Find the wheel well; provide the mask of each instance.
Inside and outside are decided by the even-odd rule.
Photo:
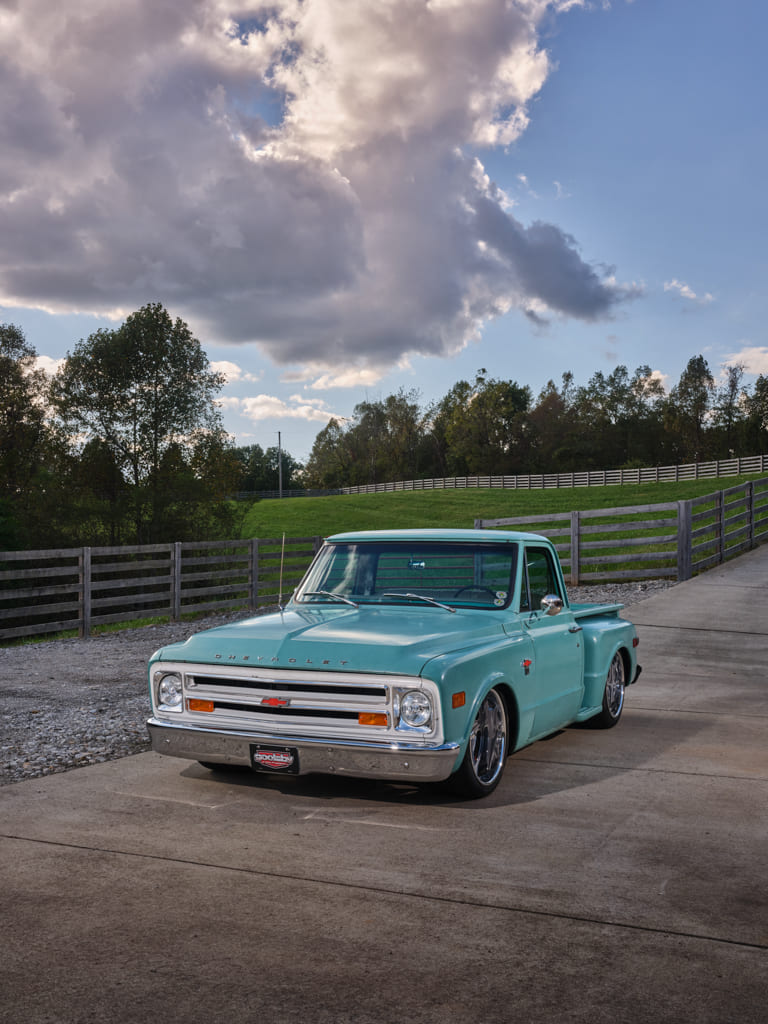
[[[622,659],[625,679],[625,683],[627,684],[631,681],[630,677],[631,669],[631,661],[629,653],[626,647],[620,647],[618,651]]]
[[[509,736],[508,748],[510,751],[515,749],[517,743],[520,725],[519,720],[519,711],[514,693],[511,688],[507,683],[500,683],[493,686],[500,694],[504,702],[507,714],[508,724],[508,738]]]

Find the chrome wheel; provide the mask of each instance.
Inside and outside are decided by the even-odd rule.
[[[503,699],[496,689],[491,689],[483,699],[472,727],[466,752],[460,768],[454,776],[454,786],[462,795],[475,797],[487,795],[495,788],[501,777],[506,759],[508,726],[506,706]]]
[[[605,684],[601,712],[589,721],[594,727],[610,728],[618,723],[623,709],[625,692],[625,670],[624,661],[621,653],[617,652],[612,659],[608,672]]]
[[[623,706],[625,685],[623,658],[617,653],[612,660],[605,686],[604,703],[605,709],[612,718],[618,719]]]

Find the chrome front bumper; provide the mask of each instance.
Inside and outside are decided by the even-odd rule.
[[[251,766],[251,748],[254,743],[294,748],[299,753],[299,775],[318,773],[387,780],[424,782],[444,780],[454,771],[460,746],[454,743],[428,748],[400,743],[374,744],[343,740],[329,740],[271,734],[259,734],[192,728],[150,718],[147,723],[152,749],[158,753],[202,762]]]

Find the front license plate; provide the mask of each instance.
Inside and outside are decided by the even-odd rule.
[[[299,757],[297,748],[288,747],[268,746],[257,744],[250,747],[252,767],[258,771],[286,774],[299,774]]]

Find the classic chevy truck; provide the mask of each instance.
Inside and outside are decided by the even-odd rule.
[[[198,761],[212,769],[241,764],[262,772],[288,774],[321,773],[414,782],[448,780],[463,797],[485,797],[499,784],[508,753],[577,721],[610,728],[620,720],[626,687],[638,678],[636,629],[620,617],[621,604],[569,604],[555,547],[542,536],[516,532],[426,529],[347,533],[328,538],[284,610],[209,630],[158,651],[149,662],[149,682],[153,714],[147,723],[154,751]]]

